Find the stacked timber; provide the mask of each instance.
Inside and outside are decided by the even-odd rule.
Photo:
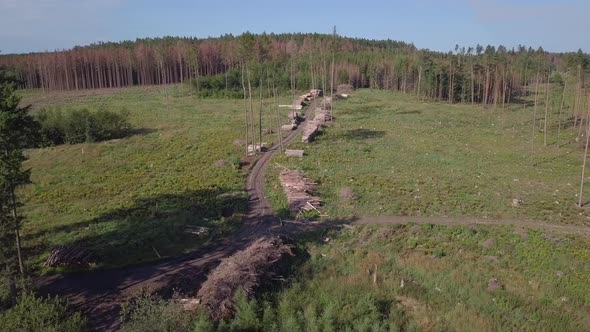
[[[84,267],[88,266],[96,261],[93,253],[87,249],[81,247],[77,245],[63,245],[54,249],[49,256],[44,264],[45,267]]]
[[[323,94],[322,90],[316,89],[311,89],[310,92],[304,94],[300,96],[292,103],[291,108],[294,110],[300,110],[305,106],[307,102],[314,100],[322,96]]]
[[[292,103],[291,109],[296,110],[300,110],[305,106],[306,98],[303,96],[301,96]]]
[[[302,140],[303,143],[311,143],[314,139],[319,133],[321,125],[318,123],[314,121],[310,121],[305,124],[305,125],[303,129]]]
[[[309,94],[311,99],[315,99],[323,96],[323,91],[319,89],[312,89],[311,91],[310,89],[310,94]]]
[[[289,114],[290,124],[281,126],[281,130],[284,131],[291,131],[297,129],[297,128],[302,120],[302,118],[299,112],[291,111]]]
[[[314,192],[317,184],[313,181],[305,177],[303,171],[284,169],[279,175],[280,182],[287,196],[289,209],[291,212],[298,213],[318,209],[321,203],[320,198],[314,195]]]
[[[315,114],[314,121],[323,126],[327,121],[331,121],[332,119],[331,113],[330,110],[322,109],[316,109]]]
[[[304,143],[308,143],[312,142],[314,138],[318,135],[322,127],[326,126],[326,122],[332,120],[331,111],[326,109],[319,109],[319,108],[315,110],[315,115],[313,120],[307,122],[303,130],[302,141]]]

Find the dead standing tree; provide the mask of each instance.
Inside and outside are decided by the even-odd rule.
[[[331,75],[331,81],[330,86],[331,84],[330,99],[330,108],[332,112],[332,116],[334,113],[334,87],[335,81],[334,83],[335,77],[335,64],[336,42],[336,26],[334,26],[333,31],[332,45],[331,46],[332,50]]]
[[[584,151],[584,156],[583,161],[581,178],[580,189],[578,200],[578,206],[581,207],[583,206],[583,192],[585,172],[585,168],[587,159],[588,150],[588,146],[590,142],[590,120],[590,106],[590,93],[588,96],[587,114],[586,119],[587,117],[586,126],[587,126],[585,134],[586,135],[586,139]],[[582,126],[582,124],[579,125]]]

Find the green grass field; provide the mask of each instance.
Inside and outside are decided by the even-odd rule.
[[[127,110],[136,134],[123,139],[89,144],[65,145],[28,151],[30,159],[25,166],[32,168],[32,184],[21,191],[26,219],[23,229],[24,244],[31,269],[39,269],[51,249],[57,245],[79,243],[95,252],[99,257],[97,268],[111,267],[133,264],[194,250],[210,239],[228,234],[238,225],[245,210],[247,198],[243,192],[246,169],[237,167],[245,152],[245,146],[236,146],[235,141],[244,139],[243,114],[243,101],[216,99],[200,100],[180,86],[112,90],[43,93],[39,91],[24,91],[22,104],[33,104],[34,111],[50,108],[72,109],[85,107],[92,110],[107,109],[114,111]],[[211,229],[210,236],[199,237],[185,233],[186,226],[205,226]],[[267,115],[262,128],[269,128],[274,118]],[[264,138],[269,143],[276,139],[276,134]]]
[[[290,168],[304,170],[308,176],[319,183],[318,190],[325,203],[322,211],[332,218],[337,217],[385,215],[440,216],[465,216],[522,219],[570,224],[588,224],[590,213],[576,207],[581,170],[583,151],[574,140],[577,130],[570,129],[561,131],[562,148],[557,149],[557,109],[550,111],[548,126],[548,146],[543,145],[543,120],[544,106],[540,104],[537,114],[534,144],[532,140],[533,108],[516,105],[505,110],[466,105],[450,105],[443,103],[421,102],[413,96],[375,90],[358,90],[349,100],[338,102],[335,112],[336,121],[311,145],[298,144],[292,146],[305,149],[306,157],[302,159],[277,158],[275,163]],[[281,167],[275,167],[267,178],[265,190],[277,209],[286,208],[286,200],[277,179]],[[341,188],[351,188],[356,196],[355,201],[340,197]],[[520,199],[525,203],[518,207],[512,207],[513,199]],[[566,109],[563,116],[564,122],[570,111]],[[586,191],[590,199],[590,187]]]
[[[284,331],[312,330],[389,331],[395,330],[418,331],[506,331],[510,330],[551,331],[581,331],[590,329],[590,246],[584,238],[546,234],[540,231],[515,231],[508,227],[450,227],[427,225],[406,225],[408,226],[352,227],[326,235],[332,240],[327,243],[310,242],[307,247],[310,257],[292,284],[271,297],[267,310],[275,313],[274,323]],[[265,307],[255,303],[261,313]]]

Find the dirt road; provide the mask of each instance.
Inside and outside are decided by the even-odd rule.
[[[72,306],[86,314],[95,330],[110,331],[117,330],[120,324],[119,319],[121,305],[132,296],[144,290],[152,292],[167,292],[172,288],[198,291],[199,284],[204,281],[207,272],[218,263],[221,258],[228,256],[246,246],[257,238],[270,232],[283,233],[292,231],[298,226],[294,224],[289,227],[280,227],[266,198],[263,193],[263,185],[265,172],[270,160],[281,149],[277,143],[256,161],[247,178],[246,189],[249,196],[249,211],[240,230],[228,239],[214,243],[186,256],[166,260],[153,264],[101,271],[43,277],[38,278],[35,282],[42,295],[58,295],[67,299]],[[283,141],[284,146],[291,142],[298,134],[302,125],[296,130],[292,131]],[[316,106],[312,104],[310,109]]]
[[[374,224],[381,225],[399,225],[412,223],[419,224],[430,224],[452,226],[482,225],[501,226],[512,226],[521,228],[542,229],[548,231],[570,234],[574,234],[590,236],[590,226],[568,225],[564,225],[550,224],[542,222],[527,221],[512,219],[489,219],[473,217],[417,217],[395,216],[378,216],[374,217],[364,216],[365,217],[353,218],[349,224],[362,225]]]

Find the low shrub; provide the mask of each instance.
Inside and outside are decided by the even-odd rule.
[[[122,326],[121,330],[126,332],[165,331],[190,331],[193,325],[201,326],[201,330],[208,330],[204,327],[210,324],[210,320],[200,321],[197,316],[185,311],[178,305],[160,298],[152,297],[146,294],[142,294],[123,306],[121,318]]]
[[[120,112],[114,112],[106,110],[90,111],[87,109],[64,111],[56,109],[39,112],[37,118],[41,125],[41,135],[42,145],[46,146],[50,145],[71,144],[102,141],[124,137],[129,133],[131,126],[128,121],[128,112],[124,110]]]
[[[69,332],[84,331],[88,330],[86,321],[79,313],[71,312],[64,301],[57,298],[53,298],[45,299],[34,295],[30,293],[25,293],[18,298],[15,306],[0,314],[0,331],[10,332],[43,331],[52,331]]]

